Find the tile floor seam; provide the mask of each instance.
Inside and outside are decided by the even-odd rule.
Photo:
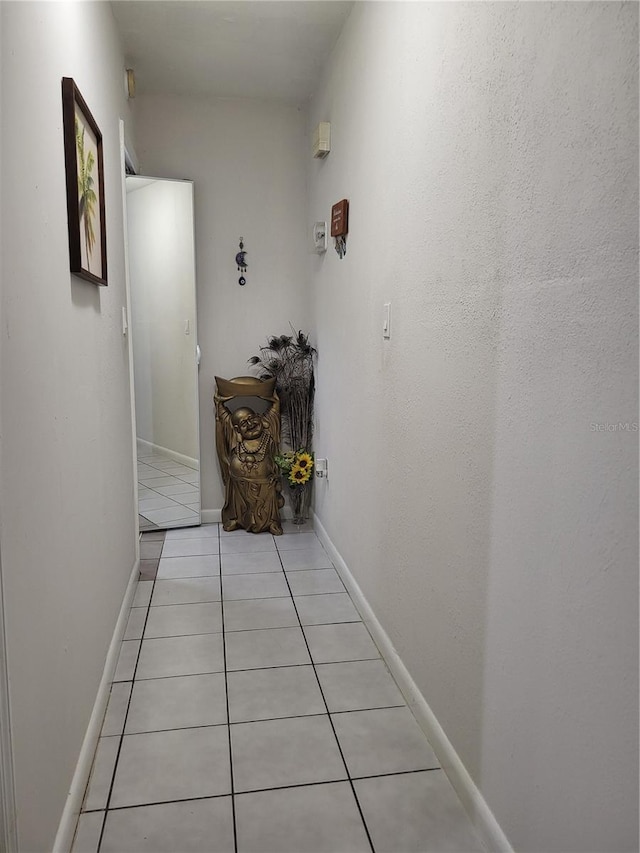
[[[191,675],[197,676],[204,675],[213,675],[222,674],[224,670],[204,670],[200,672],[190,673],[186,673],[178,675],[173,674],[171,675],[154,675],[145,677],[141,677],[135,680],[141,682],[145,682],[159,680],[165,680],[180,677],[187,677]],[[157,638],[160,639],[174,639],[172,638]],[[189,636],[199,636],[197,635],[186,635]],[[213,636],[211,635],[202,635],[205,636]]]
[[[223,794],[212,794],[200,797],[189,797],[166,800],[162,800],[126,805],[119,805],[110,807],[109,811],[114,812],[132,809],[146,808],[150,806],[165,805],[170,803],[195,802],[212,799],[221,799],[232,796],[228,793]],[[289,785],[281,785],[268,788],[259,788],[236,792],[233,796],[239,796],[263,793],[273,791],[283,791],[301,788],[309,788],[349,781],[348,779],[340,779],[336,780],[326,780],[310,782],[301,782]],[[442,771],[442,767],[402,771],[364,776],[353,777],[354,781],[361,781],[367,779],[374,779],[382,777],[399,776],[406,776],[421,773]],[[102,809],[94,809],[83,813],[87,814],[97,814]]]
[[[180,678],[198,678],[203,675],[218,675],[222,673],[219,671],[217,672],[193,673],[188,673],[176,675],[154,676],[150,678],[139,678],[136,680],[141,681],[168,680]],[[116,682],[119,683],[128,683],[126,682]]]
[[[280,553],[275,549],[265,549],[263,550],[237,551],[234,550],[230,551],[226,551],[220,550],[220,556],[222,557],[237,556],[241,554],[265,554]],[[172,540],[175,541],[180,541],[178,540]]]
[[[281,631],[290,630],[293,628],[303,627],[299,625],[288,626],[269,628],[246,628],[236,629],[228,632],[231,633],[249,633],[262,630],[265,631]],[[255,601],[260,601],[273,600],[275,599],[249,599]],[[232,603],[231,601],[226,603]]]
[[[362,708],[332,711],[328,711],[331,716],[343,715],[355,713],[384,710],[388,710],[408,707],[404,702],[400,704],[377,706],[369,708]],[[350,664],[353,661],[349,661]]]
[[[328,716],[326,712],[314,712],[306,714],[300,714],[286,715],[275,717],[260,717],[255,719],[245,720],[236,720],[230,723],[230,725],[240,725],[272,721],[317,717],[323,717]],[[345,711],[329,712],[329,716],[352,714],[375,711],[390,710],[407,707],[405,704],[401,705],[375,706],[377,707]],[[370,778],[385,775],[397,775],[401,773],[412,772],[419,772],[413,769],[408,771],[392,771],[364,776],[353,775],[353,779]],[[441,769],[439,764],[437,767],[421,768],[421,770],[436,769]],[[197,728],[197,726],[186,726],[178,728]],[[178,730],[180,729],[163,729],[156,731]],[[224,724],[212,724],[212,726],[222,725]],[[230,671],[234,673],[237,671]]]
[[[221,603],[218,601],[208,601],[204,602],[180,602],[165,604],[149,605],[154,608],[173,607],[192,606],[195,604],[202,604]],[[218,577],[216,576],[209,576],[212,577]],[[175,580],[181,580],[180,578]],[[218,633],[217,631],[212,633]]]
[[[348,594],[345,589],[340,591],[317,592],[295,593],[294,592],[293,597],[298,598],[308,598],[317,596],[322,595],[343,595]],[[362,621],[360,620],[352,620],[355,621]]]
[[[307,662],[301,662],[303,663],[289,664],[282,664],[266,666],[249,667],[245,667],[241,669],[230,669],[229,672],[233,673],[257,671],[261,672],[267,670],[286,668],[298,668],[311,665]],[[267,630],[279,630],[277,629],[264,629]]]
[[[139,639],[145,640],[166,639],[180,638],[185,637],[206,636],[224,633],[220,630],[218,631],[199,631],[198,633],[176,634],[166,634],[143,636]]]
[[[300,617],[293,594],[290,587],[288,577],[285,570],[285,578],[290,591],[295,611],[299,621],[303,637],[322,699],[326,709],[329,721],[345,770],[347,777],[366,835],[372,853],[376,853],[369,829],[365,820],[363,811],[358,798],[343,751],[332,720],[328,705],[316,667]],[[278,551],[279,557],[284,568],[284,563],[282,563],[282,553]]]
[[[300,624],[301,629],[310,628],[323,627],[333,625],[360,624],[362,620],[350,620],[342,622],[327,622],[307,624]],[[228,633],[239,633],[256,631],[261,630],[284,630],[287,628],[283,627],[284,628],[270,628],[266,629],[260,628],[245,628],[233,630]],[[275,599],[241,599],[244,601],[256,601],[273,600]],[[231,600],[235,602],[239,600]],[[296,626],[288,626],[291,627],[298,627]]]
[[[229,725],[238,726],[249,725],[264,722],[277,722],[295,719],[310,719],[314,717],[323,718],[327,716],[327,712],[314,712],[307,714],[291,714],[275,717],[262,717],[250,720],[238,720],[234,721]]]
[[[372,779],[401,776],[406,776],[414,774],[440,771],[444,772],[441,766],[439,765],[435,767],[414,768],[410,770],[387,772],[363,775],[355,775],[352,777],[354,781],[360,781]]]
[[[138,735],[145,734],[155,734],[174,731],[180,731],[217,728],[227,725],[226,721],[225,723],[214,723],[203,725],[192,725],[172,726],[164,728],[154,729],[144,729],[136,731],[123,731],[123,738],[137,737]],[[215,673],[219,675],[223,673]]]
[[[154,493],[152,496],[144,496],[141,500],[154,500],[158,498],[167,498],[173,501],[173,497],[170,495],[164,495],[158,492],[153,487],[145,486],[139,483],[145,489]]]
[[[272,575],[279,576],[282,574],[281,570],[268,569],[266,570],[262,570],[247,572],[224,572],[224,569],[221,573],[222,578],[236,577],[253,577],[257,575]]]
[[[197,580],[201,580],[207,578],[218,578],[221,576],[218,574],[214,574],[210,575],[204,575],[165,577],[155,577],[159,582],[168,581]],[[212,555],[191,555],[194,556],[214,556]],[[201,603],[199,602],[182,602],[185,603]],[[151,605],[155,607],[164,605]]]
[[[189,797],[167,800],[163,800],[127,805],[118,805],[110,807],[109,812],[113,812],[124,811],[132,809],[141,809],[153,806],[166,805],[174,803],[179,803],[198,802],[213,799],[222,799],[232,797],[228,792],[224,794],[212,794],[200,797]],[[95,809],[92,813],[96,813]]]
[[[183,479],[186,475],[182,472],[179,474],[170,472],[169,470],[168,474],[177,478],[178,479]],[[151,467],[158,471],[164,470],[152,464],[146,463]],[[198,473],[198,469],[193,468],[191,469],[194,473]],[[186,467],[191,467],[189,466],[183,466]],[[188,475],[191,476],[193,475]],[[189,481],[184,481],[187,482]]]
[[[317,787],[323,785],[349,782],[350,778],[344,779],[332,779],[313,782],[304,782],[288,785],[280,785],[268,788],[259,788],[242,791],[237,792],[235,796],[241,796],[247,794],[258,794],[270,791],[283,791],[301,788]],[[375,779],[383,777],[404,776],[421,773],[442,771],[442,767],[434,768],[405,771],[400,771],[396,773],[392,773],[376,774],[372,776],[353,777],[353,781],[361,781],[367,779]]]
[[[222,585],[222,581],[220,581],[220,593],[222,632],[223,659],[227,721],[226,720],[228,740],[229,767],[231,794],[232,821],[233,835],[234,853],[238,853],[237,830],[235,799],[235,785],[233,767],[233,752],[231,734],[228,679],[227,657],[225,623],[224,596]],[[221,542],[220,525],[218,525],[218,545],[219,551]]]

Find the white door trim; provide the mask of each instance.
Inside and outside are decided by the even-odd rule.
[[[133,352],[131,334],[131,299],[129,265],[129,252],[127,218],[126,177],[126,165],[127,161],[135,166],[135,156],[132,156],[126,145],[125,121],[120,117],[119,124],[120,147],[121,157],[121,187],[123,211],[123,240],[125,263],[125,287],[126,313],[128,326],[127,335],[131,419],[132,463],[134,487],[134,502],[136,538],[136,560],[140,555],[140,536],[138,506],[137,441],[133,363]]]

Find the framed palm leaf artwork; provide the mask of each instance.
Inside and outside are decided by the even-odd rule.
[[[102,135],[89,109],[72,78],[62,78],[63,119],[70,267],[72,273],[97,285],[107,285],[107,262]]]

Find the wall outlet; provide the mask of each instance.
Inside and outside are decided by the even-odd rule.
[[[321,478],[328,478],[328,460],[325,458],[317,458],[315,461],[315,467],[316,477]]]

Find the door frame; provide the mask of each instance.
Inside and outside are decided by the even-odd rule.
[[[133,360],[133,348],[131,336],[131,296],[129,266],[129,250],[127,220],[126,178],[128,166],[136,172],[135,161],[126,145],[125,120],[119,119],[121,166],[121,185],[123,212],[123,238],[125,269],[125,295],[126,303],[125,310],[127,327],[126,331],[128,356],[130,396],[132,456],[132,466],[134,485],[134,510],[135,514],[136,548],[135,555],[137,561],[140,556],[140,530],[138,508],[138,491],[136,425],[135,398]]]
[[[193,283],[193,298],[196,315],[196,320],[192,334],[195,339],[195,389],[196,393],[195,406],[195,422],[198,469],[201,473],[202,457],[201,442],[199,369],[200,361],[200,349],[197,336],[197,278],[195,236],[195,201],[194,182],[189,179],[168,178],[154,175],[138,174],[136,163],[125,143],[124,123],[121,119],[122,186],[124,213],[124,235],[125,279],[128,321],[128,342],[132,427],[132,441],[134,468],[136,481],[135,485],[136,519],[138,538],[140,538],[140,518],[138,510],[138,492],[137,469],[138,465],[135,386],[132,325],[130,261],[130,246],[128,229],[127,196],[127,178],[138,178],[165,183],[186,184],[191,185],[191,213],[193,225],[192,241],[194,282]],[[204,523],[202,507],[202,480],[197,487],[200,494],[200,510],[197,521],[181,523],[180,526],[199,526]],[[167,452],[178,461],[183,461],[179,453],[173,453],[160,448],[163,452]],[[175,524],[159,525],[158,529],[170,531]],[[125,164],[132,170],[127,174]]]

